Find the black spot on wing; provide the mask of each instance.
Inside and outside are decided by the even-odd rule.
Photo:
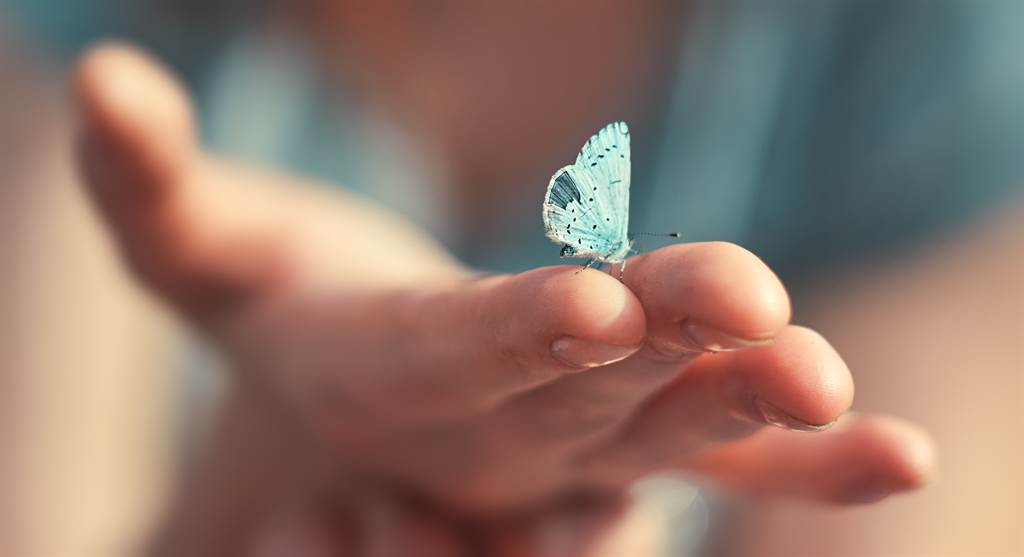
[[[564,209],[567,207],[570,202],[574,200],[579,203],[581,199],[581,194],[574,180],[568,171],[564,171],[556,177],[552,186],[549,198],[550,202]]]

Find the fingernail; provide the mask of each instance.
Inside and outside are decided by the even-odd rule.
[[[774,339],[747,339],[735,336],[697,322],[687,320],[682,323],[683,341],[691,350],[706,352],[723,352],[740,350],[770,344]]]
[[[625,347],[567,337],[563,337],[554,341],[551,348],[552,353],[555,358],[570,366],[580,368],[592,368],[610,364],[622,360],[637,351],[637,347]]]
[[[878,502],[892,495],[893,491],[888,486],[875,481],[869,481],[858,488],[851,491],[846,497],[846,502],[851,503],[868,504]]]
[[[754,403],[766,423],[781,428],[796,431],[823,431],[833,426],[835,421],[824,424],[811,424],[795,417],[774,405],[760,398],[755,398]]]

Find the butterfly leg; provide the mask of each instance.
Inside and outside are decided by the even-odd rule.
[[[620,266],[618,280],[619,278],[620,282],[624,282],[624,275],[628,259],[627,257],[627,259],[623,259]]]
[[[589,268],[593,267],[593,266],[601,260],[594,258],[592,258],[585,263],[576,273],[577,274],[578,274]]]

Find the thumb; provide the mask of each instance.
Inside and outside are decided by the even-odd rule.
[[[80,58],[71,86],[80,121],[79,161],[85,185],[113,233],[130,267],[147,283],[188,313],[207,313],[268,286],[279,272],[269,210],[255,202],[259,198],[245,180],[228,178],[198,151],[193,110],[184,88],[163,66],[141,51],[125,44],[108,43],[93,47]]]

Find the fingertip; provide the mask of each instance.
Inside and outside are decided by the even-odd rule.
[[[105,154],[141,173],[153,183],[177,173],[194,150],[194,119],[189,99],[182,86],[167,69],[149,55],[126,43],[107,41],[91,47],[79,58],[72,80],[72,93],[78,109],[82,135],[85,142],[103,145]]]
[[[561,314],[561,320],[566,329],[580,337],[622,346],[638,346],[642,340],[646,329],[644,311],[634,294],[619,281],[606,273],[592,270],[562,274],[555,293],[557,299],[565,299]]]
[[[772,338],[789,323],[791,316],[790,299],[778,276],[758,257],[747,249],[736,244],[725,242],[710,242],[697,246],[692,258],[702,263],[701,271],[714,289],[709,295],[718,299],[720,303],[714,316],[708,314],[707,323],[741,338],[758,340]]]
[[[528,289],[544,320],[549,333],[622,347],[638,347],[643,340],[646,328],[644,310],[634,294],[620,282],[608,274],[590,269],[580,272],[578,267],[559,266],[535,270],[521,276],[524,284],[533,283]]]
[[[628,282],[637,293],[651,317],[660,321],[678,322],[684,319],[697,322],[736,338],[754,341],[772,339],[789,321],[791,313],[788,295],[780,281],[767,265],[751,252],[735,244],[724,242],[707,242],[671,246],[640,256],[632,266]]]
[[[638,350],[644,337],[646,320],[643,309],[633,293],[613,277],[596,270],[582,270],[574,266],[556,266],[540,268],[499,280],[487,298],[488,309],[504,317],[504,323],[494,330],[518,332],[499,335],[496,351],[522,354],[537,367],[558,374],[573,373],[610,364],[628,357]]]
[[[903,478],[908,489],[916,489],[924,487],[936,481],[938,477],[937,452],[935,443],[931,436],[922,430],[911,439],[906,440],[904,446],[905,466]]]
[[[843,420],[837,430],[828,434],[825,445],[832,448],[825,453],[819,467],[822,473],[829,473],[831,488],[822,490],[821,498],[837,504],[854,505],[876,503],[893,495],[917,490],[928,484],[934,477],[935,449],[929,435],[920,427],[903,420],[884,415],[855,415]]]
[[[766,401],[783,412],[796,423],[803,424],[807,427],[794,429],[819,430],[837,420],[853,403],[854,385],[850,371],[841,357],[821,335],[810,329],[797,326],[785,327],[771,345],[738,353],[744,382],[751,388],[755,399]],[[777,419],[764,415],[765,421],[777,425]],[[758,404],[757,412],[765,414]]]
[[[928,432],[921,427],[908,421],[888,416],[884,417],[873,416],[861,419],[861,426],[867,435],[873,436],[876,447],[876,452],[883,457],[879,466],[888,471],[894,492],[919,489],[934,481],[937,474],[936,465],[936,450],[934,442]]]

